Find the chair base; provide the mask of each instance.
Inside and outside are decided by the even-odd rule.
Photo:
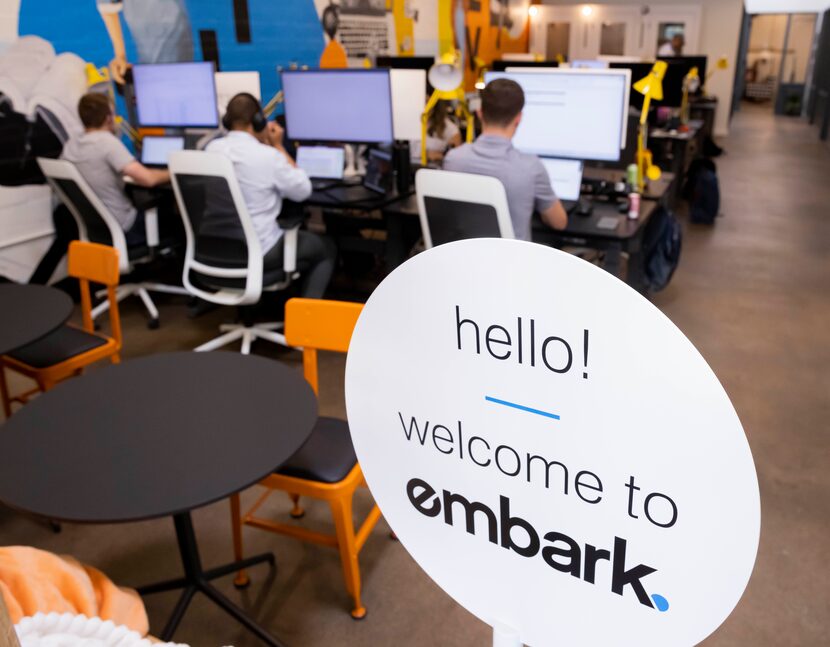
[[[138,296],[142,301],[150,317],[148,325],[152,330],[159,327],[159,313],[149,293],[154,292],[185,296],[189,295],[186,288],[155,283],[144,282],[119,285],[116,289],[116,298],[119,303],[126,298],[132,296]],[[109,309],[109,303],[107,299],[92,309],[92,319],[94,320]],[[96,297],[100,297],[106,294],[105,290],[96,292]]]
[[[251,343],[255,340],[260,339],[272,342],[288,348],[293,348],[287,343],[284,334],[275,331],[282,329],[284,323],[277,322],[252,325],[238,324],[226,324],[220,326],[220,331],[224,334],[194,349],[197,352],[209,352],[235,342],[241,339],[241,353],[246,355],[250,354]]]

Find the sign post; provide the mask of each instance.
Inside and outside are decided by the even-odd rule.
[[[349,424],[359,461],[378,505],[404,547],[437,584],[469,611],[494,628],[494,646],[543,645],[628,645],[644,647],[697,644],[715,630],[731,613],[746,587],[755,562],[760,530],[760,504],[756,472],[747,440],[733,406],[712,370],[687,338],[652,304],[611,275],[577,258],[543,246],[514,240],[478,239],[442,245],[414,257],[387,277],[369,299],[356,326],[347,360],[346,393]]]

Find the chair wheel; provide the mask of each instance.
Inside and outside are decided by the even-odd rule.
[[[351,611],[351,616],[353,620],[358,621],[362,620],[367,616],[367,611],[365,607],[360,607],[362,608],[356,609]]]
[[[153,318],[148,321],[147,325],[148,329],[153,330],[158,329],[160,325],[159,319],[157,318]]]
[[[248,588],[250,585],[250,579],[246,574],[238,575],[234,578],[233,583],[234,587],[238,590],[242,590]]]

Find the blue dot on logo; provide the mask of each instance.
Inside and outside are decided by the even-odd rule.
[[[662,596],[658,594],[653,594],[651,597],[654,602],[657,609],[661,612],[666,612],[669,608],[669,603],[667,599]]]

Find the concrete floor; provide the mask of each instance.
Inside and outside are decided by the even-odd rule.
[[[830,472],[830,438],[825,431],[830,414],[830,244],[830,152],[800,120],[775,119],[766,111],[749,107],[736,117],[730,138],[723,142],[729,153],[718,161],[724,214],[713,228],[688,226],[681,265],[671,285],[653,301],[690,337],[719,376],[743,421],[755,458],[762,495],[762,533],[757,565],[747,591],[734,613],[705,644],[712,647],[820,646],[830,641]],[[248,552],[273,550],[280,566],[273,580],[263,567],[251,571],[253,584],[246,592],[236,592],[228,578],[219,582],[221,590],[248,609],[288,645],[486,645],[490,639],[488,629],[439,590],[390,536],[382,520],[361,553],[364,599],[370,615],[361,623],[351,619],[336,552],[249,529],[244,532]],[[0,543],[29,545],[74,556],[100,568],[120,584],[133,585],[179,575],[172,523],[166,520],[116,526],[67,526],[55,535],[44,524],[0,508]],[[136,303],[124,303],[125,357],[193,347],[215,335],[215,326],[230,314],[219,311],[188,321],[182,301],[162,302],[162,329],[148,332]],[[195,645],[253,645],[258,643],[209,602],[197,596],[175,639]],[[228,506],[223,501],[194,513],[203,559],[210,566],[232,558]],[[324,356],[321,413],[344,416],[341,357]],[[152,629],[159,632],[175,601],[175,593],[146,599]],[[318,528],[331,527],[325,505],[311,504],[305,523]],[[258,349],[298,368],[299,353]],[[269,504],[275,515],[287,515],[288,502],[277,494]],[[370,500],[360,497],[358,513],[365,513]]]

